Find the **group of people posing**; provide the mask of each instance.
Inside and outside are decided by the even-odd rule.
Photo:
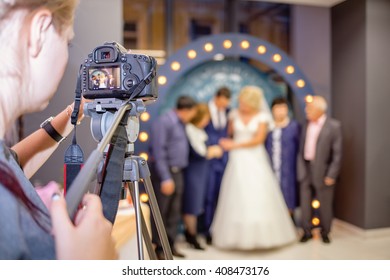
[[[307,122],[302,126],[290,118],[287,99],[281,98],[274,99],[270,110],[260,87],[254,86],[246,86],[239,91],[237,108],[230,110],[231,91],[227,88],[221,88],[208,103],[197,103],[193,98],[186,96],[179,97],[175,108],[163,114],[153,123],[150,150],[150,159],[153,184],[170,245],[174,256],[184,257],[174,245],[181,221],[184,226],[184,234],[187,242],[196,249],[204,250],[197,238],[198,233],[204,234],[207,243],[222,249],[235,249],[248,250],[280,247],[297,241],[298,237],[293,213],[296,207],[301,206],[301,224],[304,233],[300,241],[305,242],[312,238],[312,218],[311,201],[314,196],[320,201],[321,234],[323,242],[328,243],[332,217],[332,201],[334,185],[338,176],[341,157],[341,135],[340,124],[326,115],[326,100],[319,96],[314,96],[306,105]],[[163,249],[155,227],[152,222],[152,234],[158,258],[164,259]]]

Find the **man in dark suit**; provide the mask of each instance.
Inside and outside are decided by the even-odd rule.
[[[312,214],[311,203],[314,196],[320,201],[319,213],[322,239],[324,243],[330,243],[329,235],[333,216],[333,198],[335,185],[340,169],[342,153],[342,139],[341,126],[339,121],[326,116],[327,104],[324,98],[320,96],[314,96],[307,99],[306,106],[306,111],[307,123],[304,127],[303,131],[298,164],[298,179],[300,183],[300,200],[302,215],[302,225],[304,233],[300,241],[305,242],[312,238]]]
[[[208,103],[211,119],[205,130],[208,136],[207,146],[218,145],[221,138],[227,138],[228,107],[229,107],[231,97],[231,93],[229,89],[225,87],[221,87],[216,93],[213,99]],[[211,244],[211,236],[209,231],[214,215],[217,203],[223,174],[227,163],[228,155],[226,151],[221,158],[210,159],[209,181],[207,186],[206,195],[204,219],[204,228],[207,244]]]

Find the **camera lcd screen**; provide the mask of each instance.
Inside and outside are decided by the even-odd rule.
[[[103,90],[120,89],[121,85],[120,67],[119,66],[116,66],[112,67],[98,67],[90,68],[89,71],[89,90]]]

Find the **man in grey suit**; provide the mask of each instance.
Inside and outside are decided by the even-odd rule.
[[[307,123],[304,127],[303,131],[298,163],[298,178],[300,185],[300,202],[302,214],[302,225],[304,233],[300,241],[305,242],[312,238],[312,214],[311,203],[314,196],[320,201],[319,214],[322,239],[324,243],[330,243],[329,235],[333,216],[333,199],[335,183],[339,173],[341,163],[342,151],[342,139],[341,126],[339,121],[326,116],[327,104],[324,98],[320,96],[314,96],[307,99],[306,106],[306,111]]]

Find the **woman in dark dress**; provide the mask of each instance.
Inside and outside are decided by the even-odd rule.
[[[271,160],[271,164],[279,183],[286,203],[292,217],[294,210],[298,205],[297,172],[297,157],[299,148],[300,130],[299,124],[294,120],[290,120],[288,113],[288,107],[287,100],[283,98],[276,98],[272,104],[272,113],[276,127],[268,134],[266,141],[266,148]]]
[[[190,147],[189,163],[184,174],[185,184],[183,198],[183,218],[185,229],[185,234],[186,240],[190,245],[196,249],[203,250],[203,249],[197,240],[197,221],[198,217],[203,211],[203,207],[205,199],[208,175],[208,160],[212,158],[221,157],[223,153],[222,149],[218,145],[212,146],[206,146],[206,142],[208,137],[203,128],[210,122],[210,115],[207,104],[197,104],[197,113],[191,122],[186,125],[186,132]]]

